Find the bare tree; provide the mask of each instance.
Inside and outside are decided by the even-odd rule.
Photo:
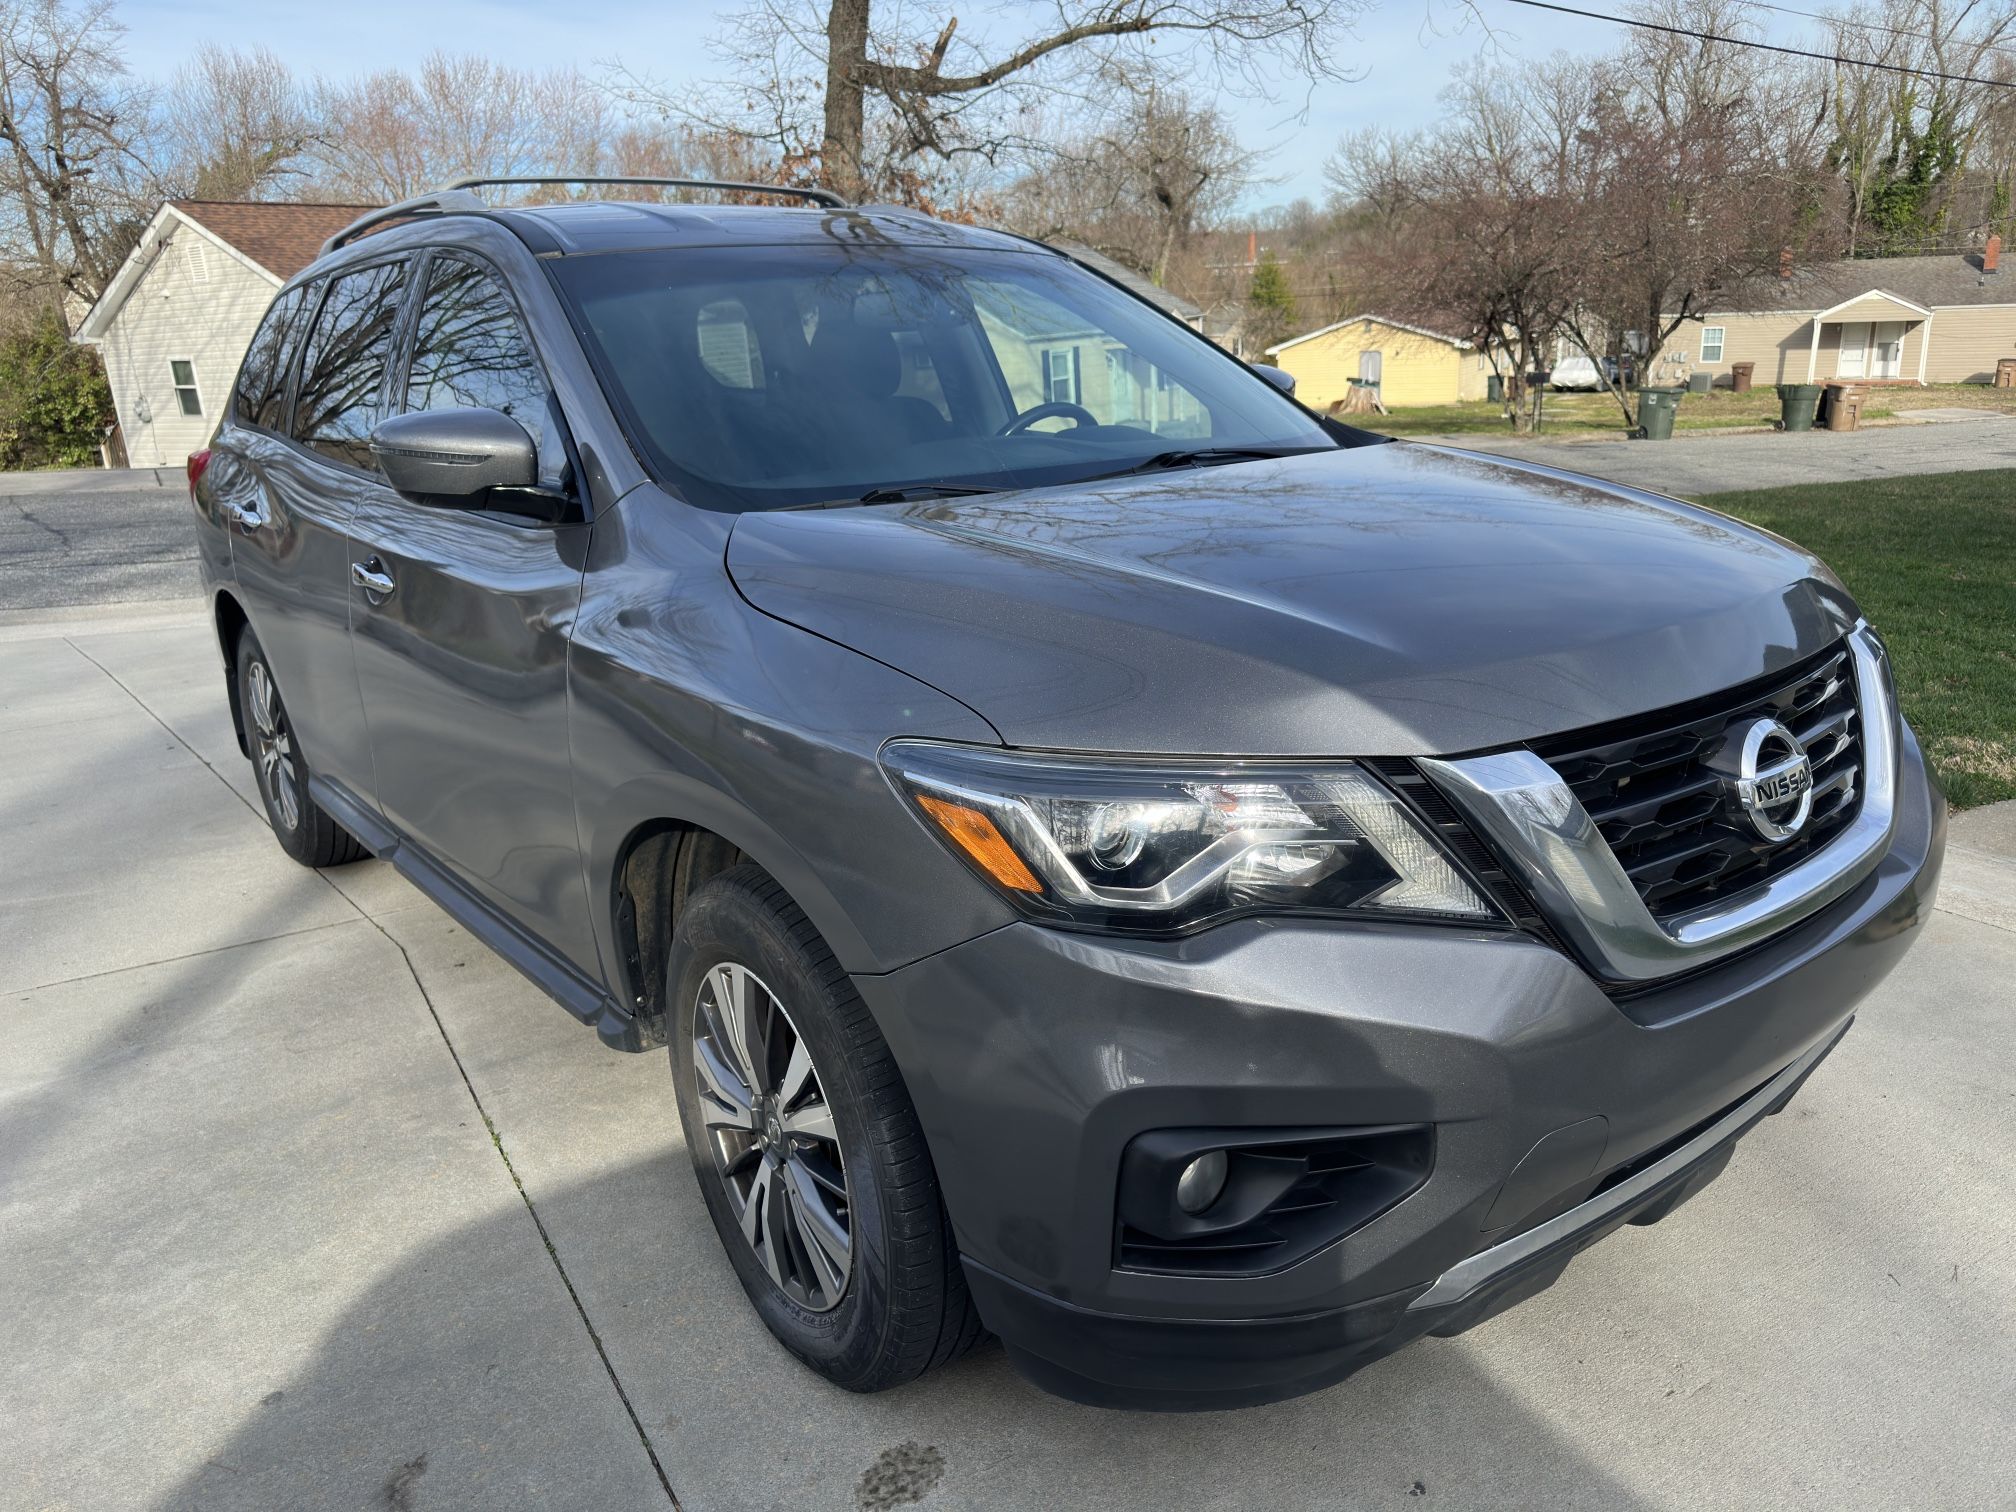
[[[1451,107],[1446,128],[1411,141],[1350,145],[1330,163],[1331,182],[1348,195],[1381,198],[1391,232],[1363,259],[1365,274],[1380,290],[1381,313],[1472,341],[1494,359],[1504,353],[1512,369],[1511,398],[1517,399],[1519,375],[1542,366],[1575,291],[1579,259],[1568,228],[1579,211],[1561,172],[1560,159],[1528,108],[1534,97],[1525,76],[1482,67],[1460,78],[1443,96]],[[1514,404],[1513,418],[1524,429],[1531,417]]]
[[[1335,77],[1330,53],[1337,35],[1369,0],[1302,0],[1285,6],[1248,0],[1052,0],[1041,21],[999,42],[961,31],[959,19],[873,0],[762,0],[736,17],[719,50],[733,75],[699,100],[620,67],[615,78],[623,97],[707,127],[731,130],[763,144],[784,174],[824,184],[852,197],[929,194],[938,171],[966,156],[994,165],[1029,143],[1021,118],[1060,96],[1084,98],[1155,72],[1167,88],[1181,67],[1194,67],[1225,86],[1256,84],[1263,65],[1284,62],[1312,77]]]
[[[97,297],[132,245],[147,195],[142,149],[149,102],[147,92],[127,80],[119,49],[123,30],[113,18],[111,0],[72,6],[57,0],[0,0],[0,253],[23,280],[86,302]]]
[[[1906,74],[1839,67],[1825,83],[1831,103],[1832,161],[1850,197],[1849,251],[1913,251],[1948,238],[1956,204],[1977,146],[1985,147],[1990,174],[2009,161],[1993,147],[2010,112],[2011,89],[1935,76],[1999,79],[2016,86],[2016,9],[2003,0],[1881,0],[1856,4],[1836,15],[1829,25],[1841,56],[1886,61]],[[1995,213],[1984,206],[1983,223]],[[1966,228],[1985,233],[1985,224]]]
[[[1821,162],[1786,161],[1770,151],[1753,127],[1753,102],[1737,98],[1719,105],[1700,104],[1671,117],[1623,89],[1607,94],[1592,111],[1577,163],[1586,198],[1575,228],[1579,269],[1575,300],[1564,310],[1563,330],[1593,358],[1621,354],[1625,332],[1636,332],[1633,348],[1641,373],[1651,375],[1668,343],[1687,322],[1696,322],[1733,285],[1775,275],[1787,260],[1802,260],[1831,243]],[[1635,413],[1630,398],[1604,375],[1629,424]]]
[[[1225,213],[1250,184],[1253,161],[1217,110],[1200,104],[1179,89],[1153,86],[1125,96],[1122,112],[1061,144],[1003,194],[1003,217],[1012,227],[1042,238],[1072,237],[1138,270],[1160,285],[1168,282],[1173,258],[1190,248],[1198,234]]]
[[[312,170],[310,155],[329,135],[305,92],[279,57],[263,48],[240,52],[206,45],[179,71],[165,97],[160,123],[165,159],[160,168],[163,186],[173,197],[219,200],[266,198],[300,183]]]
[[[315,147],[315,174],[323,191],[354,199],[397,200],[465,174],[503,176],[600,170],[619,126],[606,93],[571,68],[541,72],[515,69],[474,56],[437,53],[425,58],[416,73],[388,70],[342,83],[321,83],[315,91],[315,115],[333,124]]]
[[[1377,204],[1389,231],[1385,253],[1374,261],[1399,306],[1487,346],[1509,344],[1517,373],[1549,367],[1554,338],[1564,336],[1592,356],[1628,423],[1634,423],[1634,404],[1600,359],[1624,354],[1627,332],[1641,371],[1650,370],[1679,328],[1700,316],[1728,288],[1833,244],[1823,134],[1809,125],[1760,125],[1780,104],[1773,73],[1748,61],[1727,65],[1729,48],[1656,35],[1603,60],[1555,57],[1537,66],[1479,68],[1448,91],[1449,124],[1410,145],[1365,136],[1347,141],[1332,164],[1333,181],[1360,203]],[[1733,28],[1724,0],[1683,0],[1690,25]]]
[[[1396,229],[1416,198],[1414,168],[1424,146],[1420,132],[1399,133],[1383,127],[1366,127],[1347,135],[1324,167],[1325,178],[1335,200],[1347,207],[1361,207],[1370,213],[1377,228],[1389,232]]]

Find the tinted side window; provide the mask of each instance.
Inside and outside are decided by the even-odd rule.
[[[274,430],[282,429],[288,368],[287,359],[311,286],[304,285],[283,293],[271,304],[242,361],[234,391],[234,415],[239,423]]]
[[[462,408],[492,408],[507,414],[524,426],[536,441],[542,440],[549,389],[511,306],[494,274],[467,260],[438,254],[430,262],[425,293],[417,320],[406,393],[408,411]]]
[[[381,416],[380,392],[391,350],[405,267],[395,262],[336,277],[308,336],[295,405],[292,434],[315,450],[338,461],[366,469],[375,467],[368,448],[368,434]]]

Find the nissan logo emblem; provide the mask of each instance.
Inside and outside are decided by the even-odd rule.
[[[1732,727],[1710,766],[1722,774],[1726,796],[1737,813],[1765,840],[1776,845],[1796,837],[1809,821],[1813,800],[1811,763],[1795,735],[1775,718],[1758,718]]]

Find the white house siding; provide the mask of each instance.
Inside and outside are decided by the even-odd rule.
[[[132,467],[180,466],[190,452],[202,448],[215,430],[244,352],[278,287],[274,281],[187,224],[176,221],[173,231],[110,324],[99,345]],[[169,364],[178,358],[193,362],[203,414],[192,418],[181,413]]]

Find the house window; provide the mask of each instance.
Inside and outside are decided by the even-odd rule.
[[[203,412],[192,361],[187,359],[171,359],[171,378],[182,416],[200,417]]]
[[[1081,392],[1079,354],[1077,347],[1047,349],[1044,354],[1045,399],[1049,402],[1081,403]]]
[[[1726,328],[1718,326],[1704,326],[1702,333],[1700,351],[1700,359],[1702,363],[1720,363],[1723,359]]]

